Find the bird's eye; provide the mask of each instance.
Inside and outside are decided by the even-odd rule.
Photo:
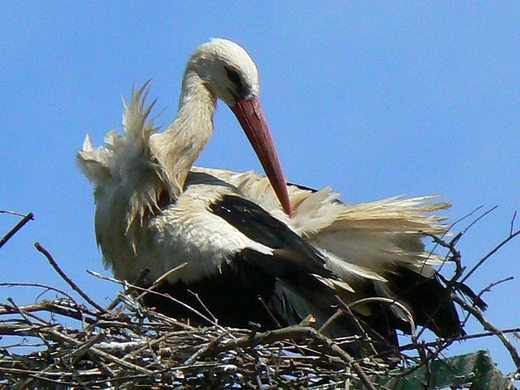
[[[241,87],[242,83],[239,73],[226,67],[226,71],[228,79],[236,85],[236,86]]]

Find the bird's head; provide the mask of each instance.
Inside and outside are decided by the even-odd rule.
[[[258,98],[259,88],[259,79],[257,67],[247,52],[239,45],[231,41],[223,39],[214,39],[199,46],[191,56],[185,71],[184,83],[190,83],[192,78],[186,76],[196,74],[194,84],[201,83],[216,98],[220,99],[228,105],[236,116],[254,149],[260,161],[283,208],[288,215],[292,213],[290,201],[285,180],[269,129],[268,125]],[[183,89],[190,86],[184,85]]]
[[[247,52],[239,45],[231,41],[223,39],[212,39],[212,40],[199,46],[192,55],[188,63],[187,71],[195,71],[203,81],[206,87],[213,95],[225,102],[228,106],[234,107],[238,100],[251,98],[257,96],[259,92],[259,79],[257,67]]]

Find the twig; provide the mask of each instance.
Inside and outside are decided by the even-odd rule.
[[[75,366],[80,358],[84,357],[83,356],[91,347],[100,342],[105,338],[105,334],[102,332],[100,332],[92,338],[74,350],[64,356],[65,357],[74,357],[73,362],[72,360],[72,365]]]
[[[152,291],[153,291],[165,280],[172,274],[176,272],[185,267],[185,266],[189,263],[185,262],[171,269],[163,274],[158,278],[144,291],[137,297],[137,300],[141,300],[148,294]]]
[[[97,309],[99,312],[104,313],[106,312],[104,308],[99,305],[95,302],[76,285],[61,269],[55,261],[50,253],[37,241],[34,245],[38,251],[42,253],[47,259],[56,272],[61,276],[63,280],[65,280],[73,290],[77,292],[81,297],[93,307]]]
[[[74,301],[74,300],[71,295],[64,291],[60,289],[54,287],[39,283],[33,282],[0,282],[0,287],[32,287],[41,288],[47,290],[42,293],[43,294],[49,291],[53,291],[58,293],[62,295],[72,301]]]
[[[501,242],[478,262],[474,267],[469,270],[463,278],[462,277],[461,283],[464,283],[480,266],[500,249],[505,245],[516,237],[516,236],[520,235],[520,230],[516,230],[518,231],[512,233],[505,239]]]
[[[481,338],[486,337],[491,337],[496,336],[495,332],[488,331],[484,332],[476,333],[472,334],[468,334],[463,336],[459,336],[453,339],[453,341],[463,341]],[[418,347],[416,343],[411,343],[400,346],[400,351],[403,352],[409,350],[414,350]],[[445,342],[442,340],[433,340],[435,341],[427,342],[423,343],[423,348],[438,347],[439,342]],[[504,334],[513,333],[520,333],[520,327],[511,328],[501,329]]]
[[[29,326],[33,327],[34,325],[27,314],[23,311],[23,309],[18,306],[11,297],[8,297],[7,300],[20,315]],[[42,341],[42,342],[48,346],[48,341],[41,333],[37,331],[36,333],[38,336]]]
[[[215,347],[226,335],[227,334],[223,333],[222,334],[216,337],[208,343],[204,345],[198,350],[184,362],[185,365],[189,365],[196,361],[198,358],[208,351],[209,351]]]
[[[218,324],[218,320],[217,318],[209,309],[204,303],[197,293],[189,289],[187,291],[194,296],[194,297],[208,315],[211,316],[212,322],[213,323]]]
[[[511,281],[515,279],[514,276],[510,276],[499,280],[495,282],[490,283],[490,284],[481,290],[477,296],[479,297],[483,295],[484,293],[489,292],[490,292],[492,288],[498,285],[506,282]]]
[[[29,221],[34,219],[34,214],[31,212],[26,215],[22,217],[24,218],[16,224],[0,241],[0,248]],[[2,212],[7,213],[14,214],[20,216],[22,216],[20,214],[3,210]]]
[[[46,311],[48,312],[62,315],[79,320],[83,320],[82,314],[86,313],[92,316],[96,315],[85,308],[80,311],[77,304],[72,305],[68,304],[66,305],[60,301],[54,301],[44,300],[44,301],[34,304],[19,306],[18,309],[23,311],[25,314],[40,311]],[[9,306],[0,304],[0,315],[5,314],[12,314],[18,312],[18,310]],[[86,318],[86,322],[94,322],[94,319]]]
[[[497,328],[490,323],[484,316],[481,311],[476,308],[472,306],[467,304],[463,299],[457,296],[454,296],[454,301],[462,307],[469,312],[481,323],[485,330],[489,331],[496,335],[501,341],[505,347],[509,352],[518,372],[520,372],[520,356],[517,350],[509,340],[503,331]]]
[[[458,234],[458,238],[454,239],[452,243],[456,244],[460,238],[479,221],[498,207],[496,206],[495,206],[490,209],[486,211],[481,215],[479,216],[473,221],[463,230]],[[478,211],[484,207],[480,206],[475,209],[463,217],[459,219],[454,222],[449,226],[448,230],[450,230],[456,225],[466,219],[472,216]]]
[[[517,215],[517,211],[515,210],[513,214],[513,216],[510,223],[510,237],[513,234],[515,222]]]
[[[143,373],[147,375],[152,375],[153,372],[145,368],[126,361],[100,350],[93,346],[89,346],[88,353],[97,355],[109,361],[113,362],[130,369]],[[59,339],[60,338],[69,343],[77,347],[77,348],[81,348],[83,344],[75,339],[62,333],[59,333],[55,331],[51,331],[50,333],[55,337]]]
[[[463,230],[466,232],[479,222],[481,220],[499,207],[495,205],[493,207],[486,211],[469,224],[467,228]]]
[[[22,217],[26,217],[26,214],[20,213],[15,211],[5,210],[0,210],[0,214],[8,214],[17,216]]]

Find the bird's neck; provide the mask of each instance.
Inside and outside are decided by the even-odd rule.
[[[168,189],[172,197],[176,199],[182,191],[187,176],[194,162],[200,154],[213,132],[213,117],[216,106],[216,98],[206,87],[201,79],[195,72],[186,70],[183,80],[178,115],[174,121],[164,132],[153,135],[150,141],[151,151],[159,163],[164,181],[168,184]]]

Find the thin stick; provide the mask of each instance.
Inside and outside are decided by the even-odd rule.
[[[7,299],[20,315],[29,326],[33,327],[34,325],[33,323],[23,310],[17,305],[11,297],[8,297]],[[47,347],[49,347],[48,339],[47,341],[45,337],[44,337],[42,333],[38,332],[35,332],[38,336]]]
[[[79,306],[72,297],[71,295],[60,289],[43,284],[34,282],[0,282],[0,287],[32,287],[41,288],[48,291],[43,291],[38,297],[50,291],[53,291],[62,295],[67,298],[78,306]]]
[[[468,304],[461,298],[457,296],[453,296],[454,301],[462,307],[469,312],[481,323],[485,330],[489,331],[496,335],[502,342],[505,347],[509,352],[518,372],[520,372],[520,356],[517,350],[509,340],[503,331],[497,328],[490,323],[484,316],[481,311],[474,307]]]
[[[93,307],[99,311],[105,313],[105,309],[96,303],[73,282],[60,268],[49,252],[37,241],[34,245],[38,251],[42,253],[47,259],[51,265],[55,270],[69,285],[75,291],[87,302]]]
[[[517,215],[517,211],[515,211],[511,220],[510,225],[510,236],[512,235],[514,230],[515,222]]]
[[[26,215],[25,214],[14,211],[6,210],[0,210],[0,214],[8,214],[17,216],[22,217],[26,217]]]
[[[138,301],[143,300],[144,296],[150,293],[150,291],[154,291],[158,286],[172,274],[185,267],[185,266],[189,263],[185,262],[171,269],[163,274],[152,283],[147,289],[147,290],[142,292],[137,298]]]
[[[226,335],[226,333],[222,333],[209,342],[210,343],[205,344],[200,348],[193,354],[184,362],[185,365],[189,365],[193,363],[206,352],[210,350],[220,342]]]
[[[520,235],[520,230],[516,230],[518,231],[514,232],[501,242],[492,250],[486,255],[470,270],[465,275],[460,282],[463,283],[478,269],[481,265],[493,255],[502,247],[517,236]]]
[[[30,220],[34,220],[34,213],[30,212],[9,231],[0,241],[0,248],[18,231]],[[16,214],[14,215],[18,215],[20,214]],[[11,213],[13,212],[8,212]]]

